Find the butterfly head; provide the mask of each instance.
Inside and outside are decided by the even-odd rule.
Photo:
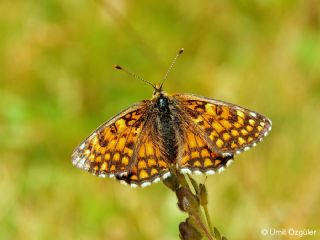
[[[162,85],[164,84],[154,84],[156,85],[152,85],[154,89],[153,96],[157,96],[162,93],[163,93]]]

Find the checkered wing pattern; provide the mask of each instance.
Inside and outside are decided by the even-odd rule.
[[[140,186],[144,187],[149,185],[152,183],[156,183],[170,175],[167,162],[163,156],[163,152],[156,135],[157,130],[153,128],[153,124],[155,120],[153,115],[145,128],[146,131],[142,134],[137,145],[136,154],[136,159],[134,164],[128,173],[117,177],[122,183],[127,183],[133,187]]]
[[[82,143],[76,148],[72,155],[72,163],[77,167],[101,177],[109,176],[110,177],[114,177],[119,175],[126,174],[134,163],[136,145],[141,134],[146,120],[149,108],[149,104],[148,101],[143,101],[125,110],[102,125],[97,129]]]
[[[99,177],[114,177],[124,184],[129,184],[133,187],[138,186],[146,186],[154,182],[158,182],[162,178],[169,176],[168,167],[162,156],[160,148],[154,138],[154,129],[152,128],[155,117],[151,110],[149,101],[144,101],[133,106],[124,111],[105,123],[96,130],[82,143],[77,147],[72,156],[72,161],[75,166],[86,171],[90,172]]]
[[[271,121],[262,115],[236,105],[190,94],[183,94],[169,95],[161,95],[163,102],[159,106],[160,96],[156,96],[151,100],[145,100],[128,108],[99,127],[83,142],[76,148],[72,155],[72,164],[99,177],[114,177],[122,183],[129,184],[133,187],[140,186],[144,187],[165,178],[170,175],[169,167],[174,164],[182,173],[202,173],[211,174],[221,171],[232,162],[233,156],[254,146],[266,136],[271,129]],[[168,104],[168,109],[159,111],[161,107],[167,106],[162,104]]]
[[[191,119],[197,130],[197,135],[201,136],[209,145],[215,154],[236,154],[249,149],[254,146],[266,136],[271,129],[271,122],[269,119],[258,113],[241,107],[236,105],[203,97],[190,94],[177,94],[173,96],[177,105],[185,115],[185,119]]]
[[[179,156],[177,162],[178,167],[182,173],[208,174],[212,174],[223,171],[225,167],[229,165],[232,161],[233,155],[231,154],[220,154],[214,151],[202,136],[197,131],[192,128],[192,123],[190,123],[185,126],[185,131],[180,136],[181,140],[179,141],[182,143],[179,147]]]

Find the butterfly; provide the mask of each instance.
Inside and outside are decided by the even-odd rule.
[[[121,112],[104,123],[89,135],[74,151],[72,155],[72,164],[77,167],[100,177],[106,177],[115,178],[121,182],[135,187],[139,186],[144,187],[162,180],[170,176],[170,169],[174,168],[185,174],[212,174],[221,172],[232,163],[234,156],[255,146],[270,132],[272,124],[270,119],[254,111],[229,103],[192,94],[168,94],[163,90],[162,85],[150,85],[154,87],[152,99],[139,102]]]

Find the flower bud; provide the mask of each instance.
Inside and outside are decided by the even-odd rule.
[[[200,204],[203,206],[207,205],[208,203],[207,191],[205,186],[204,184],[200,184],[199,187],[199,192]]]
[[[185,240],[201,240],[202,238],[201,234],[191,225],[186,222],[183,222],[179,224],[180,239]]]
[[[176,190],[176,194],[178,199],[178,206],[180,209],[180,210],[188,213],[191,214],[198,212],[199,208],[199,200],[197,196],[193,194],[190,190],[184,187],[181,187]]]
[[[171,174],[171,176],[163,180],[163,183],[169,188],[173,191],[176,191],[179,187],[180,184],[179,183],[177,177],[173,174]]]

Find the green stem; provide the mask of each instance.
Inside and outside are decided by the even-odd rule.
[[[209,229],[211,234],[214,235],[213,229],[209,213],[207,206],[208,205],[204,205],[203,207],[205,214],[206,220],[208,224]]]

